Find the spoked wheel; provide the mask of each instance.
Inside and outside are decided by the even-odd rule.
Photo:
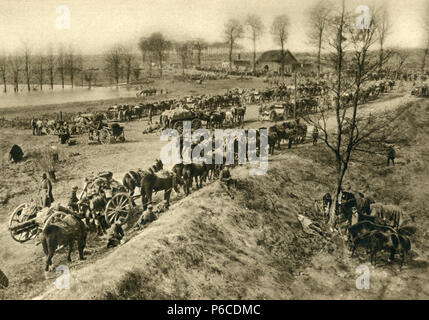
[[[50,215],[46,220],[43,226],[42,230],[44,230],[48,225],[57,223],[61,221],[62,221],[63,218],[67,216],[67,214],[63,212],[59,211],[56,211],[56,212]]]
[[[197,129],[201,128],[202,124],[201,120],[199,119],[193,119],[191,123],[192,129]]]
[[[100,130],[99,133],[99,140],[101,144],[109,144],[111,140],[110,132],[106,130]]]
[[[38,232],[38,228],[37,224],[30,224],[23,228],[17,227],[23,223],[28,222],[36,216],[36,212],[30,214],[26,214],[24,209],[28,206],[24,203],[17,207],[13,212],[10,217],[9,222],[9,228],[12,238],[16,241],[22,243],[26,242],[30,240],[34,239]]]
[[[106,221],[109,225],[114,223],[116,221],[121,217],[124,217],[126,221],[130,211],[133,206],[131,199],[127,193],[120,192],[122,193],[116,193],[108,202],[105,209],[105,217]]]
[[[182,121],[178,121],[173,125],[175,126],[172,128],[176,129],[181,135],[183,132],[183,125]]]

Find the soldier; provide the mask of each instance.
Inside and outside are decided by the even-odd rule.
[[[124,232],[122,226],[122,225],[125,221],[125,217],[119,217],[108,231],[108,239],[107,248],[113,247],[117,246],[121,244],[121,241],[124,236]]]
[[[31,121],[32,131],[33,136],[37,134],[37,132],[36,119],[33,118]]]
[[[312,133],[313,143],[313,145],[316,145],[317,143],[319,133],[317,128],[315,125]]]
[[[156,220],[157,216],[156,215],[153,211],[153,207],[152,205],[148,205],[147,210],[143,212],[143,213],[139,220],[138,220],[136,229],[140,230],[145,225],[155,220]]]
[[[69,199],[68,203],[68,207],[72,210],[76,212],[78,212],[79,211],[78,206],[78,201],[79,201],[76,194],[78,189],[77,185],[72,188],[72,192]]]
[[[153,109],[153,105],[151,104],[148,111],[148,115],[149,121],[148,119],[148,124],[152,124],[152,119]]]
[[[41,189],[42,203],[42,207],[50,207],[50,206],[54,200],[52,192],[52,184],[47,175],[46,173],[43,173],[42,178],[41,186],[40,191]]]
[[[219,178],[222,186],[224,189],[226,185],[227,192],[231,197],[233,200],[234,196],[229,192],[230,190],[230,185],[234,185],[236,188],[236,180],[231,178],[231,174],[229,169],[229,165],[225,165],[222,170]]]
[[[389,147],[388,145],[387,152],[387,166],[391,165],[390,164],[390,161],[392,161],[392,164],[395,165],[394,161],[396,154],[396,153],[392,145],[390,145]]]

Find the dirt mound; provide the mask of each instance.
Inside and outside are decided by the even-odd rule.
[[[71,270],[71,289],[63,291],[50,290],[40,298],[73,298],[80,299],[97,298],[120,299],[282,299],[291,298],[287,289],[298,272],[314,253],[326,248],[328,243],[322,236],[312,236],[304,234],[297,219],[297,214],[312,214],[313,199],[308,196],[307,187],[322,193],[320,182],[312,172],[318,169],[310,161],[283,155],[270,162],[268,175],[256,177],[248,176],[248,169],[244,167],[234,170],[232,175],[239,179],[238,189],[234,191],[233,201],[217,181],[179,201],[137,236],[94,264],[75,271]],[[298,183],[302,176],[306,184]],[[296,168],[297,163],[303,165]]]

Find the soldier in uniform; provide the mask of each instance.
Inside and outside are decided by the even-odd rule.
[[[153,109],[153,105],[151,104],[148,111],[148,115],[149,121],[148,119],[148,124],[152,124],[152,119]]]
[[[153,207],[152,205],[148,205],[147,210],[143,212],[143,213],[139,220],[138,220],[136,229],[140,229],[145,225],[155,220],[156,220],[157,216],[156,215],[153,211]]]
[[[317,128],[315,125],[312,133],[313,143],[313,145],[316,145],[317,143],[319,133]]]
[[[52,192],[52,184],[48,177],[46,173],[43,173],[42,178],[41,187],[42,203],[42,207],[50,207],[50,206],[54,200]]]
[[[78,212],[78,201],[79,201],[76,194],[78,189],[77,185],[72,188],[72,192],[69,199],[68,203],[68,207],[72,210],[76,212]]]
[[[33,136],[37,134],[37,132],[36,119],[33,118],[31,121],[32,131]]]
[[[229,169],[229,165],[225,165],[220,173],[220,177],[219,177],[221,185],[224,189],[226,186],[226,190],[227,192],[233,200],[234,196],[229,192],[230,190],[230,186],[233,185],[236,187],[236,180],[234,179],[232,179],[231,174]]]
[[[396,154],[394,149],[392,145],[390,145],[389,147],[388,145],[387,152],[387,166],[391,165],[390,164],[390,161],[392,161],[392,164],[395,165],[394,161]]]
[[[108,231],[108,239],[107,248],[113,247],[117,246],[121,244],[121,241],[124,236],[124,233],[122,225],[124,223],[125,219],[124,217],[119,217]]]

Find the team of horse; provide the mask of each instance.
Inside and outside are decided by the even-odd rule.
[[[370,255],[370,260],[373,265],[377,265],[377,254],[386,250],[389,254],[388,262],[393,262],[396,253],[400,256],[400,269],[409,257],[411,246],[411,242],[409,238],[415,231],[415,227],[403,225],[404,217],[404,213],[402,209],[395,205],[388,205],[380,203],[376,203],[369,197],[365,197],[361,192],[350,192],[341,190],[335,208],[332,208],[333,203],[331,193],[326,193],[321,200],[322,205],[318,210],[327,218],[330,211],[334,210],[336,218],[335,225],[341,233],[345,231],[352,257],[359,248],[364,248]]]

